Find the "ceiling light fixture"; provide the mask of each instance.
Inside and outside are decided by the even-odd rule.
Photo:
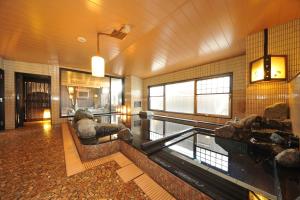
[[[116,38],[121,40],[125,38],[130,31],[130,26],[128,25],[123,25],[119,30],[115,30],[115,28],[110,34],[104,33],[101,32],[97,33],[97,54],[96,56],[92,56],[91,60],[92,70],[92,76],[99,77],[104,77],[105,75],[105,62],[104,58],[100,56],[100,52],[99,39],[100,35],[105,35],[111,37]]]
[[[85,43],[87,40],[85,37],[79,36],[77,37],[77,41],[81,43]]]
[[[258,82],[261,81],[282,80],[286,80],[287,74],[286,76],[287,71],[286,66],[286,57],[288,56],[282,55],[269,55],[268,52],[268,29],[264,29],[264,56],[258,59],[251,62],[250,65],[250,83]]]

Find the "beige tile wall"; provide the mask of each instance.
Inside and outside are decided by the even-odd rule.
[[[236,57],[199,66],[176,72],[149,78],[143,80],[143,110],[147,110],[148,98],[148,86],[164,83],[179,81],[183,80],[199,78],[204,77],[232,72],[233,74],[233,99],[232,116],[235,117],[236,116],[240,118],[244,116],[245,110],[245,93],[246,95],[245,86],[245,55]],[[154,112],[157,114],[163,114],[168,116],[184,118],[196,120],[203,120],[213,122],[223,123],[229,119],[210,117],[196,115],[176,114],[172,113]]]
[[[263,31],[249,35],[246,39],[246,77],[247,81],[246,98],[246,114],[262,114],[265,107],[277,102],[288,102],[288,97],[289,93],[287,81],[273,82],[263,82],[251,84],[249,82],[249,63],[254,60],[263,56]],[[297,19],[284,24],[269,28],[269,44],[268,48],[269,54],[278,55],[287,55],[288,76],[288,80],[291,80],[300,70],[300,19]]]
[[[299,75],[289,83],[289,93],[290,113],[293,126],[293,132],[299,136],[300,136],[300,75]]]
[[[141,108],[134,108],[134,102],[137,101],[142,101],[142,98],[143,82],[141,78],[134,76],[127,76],[125,79],[125,102],[126,106],[130,108],[130,113],[133,114],[137,114],[143,109]]]
[[[3,59],[3,63],[2,67],[5,71],[5,123],[6,129],[10,129],[15,128],[15,82],[15,72],[29,73],[34,74],[47,75],[51,76],[51,89],[52,97],[51,101],[52,115],[52,123],[58,123],[65,120],[59,118],[59,66],[55,65],[51,65],[34,63],[23,62],[8,60]]]

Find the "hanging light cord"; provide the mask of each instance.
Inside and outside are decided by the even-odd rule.
[[[97,33],[97,54],[100,55],[100,50],[99,39],[100,33]]]

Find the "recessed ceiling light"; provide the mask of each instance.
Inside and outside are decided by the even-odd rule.
[[[77,36],[77,41],[81,43],[85,43],[87,40],[87,39],[81,36],[79,36],[78,38]]]

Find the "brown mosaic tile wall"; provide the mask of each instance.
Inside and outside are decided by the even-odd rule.
[[[288,82],[283,81],[279,82],[263,82],[251,84],[249,82],[249,64],[250,62],[263,56],[263,31],[248,36],[246,39],[246,81],[247,86],[246,91],[246,114],[262,114],[265,107],[277,102],[288,102],[289,93],[288,92]],[[300,18],[289,22],[285,24],[280,25],[269,28],[269,43],[268,50],[269,54],[278,55],[287,55],[288,80],[291,80],[300,70]]]
[[[198,200],[210,200],[211,198],[206,195],[188,184],[179,178],[175,176],[152,161],[145,155],[141,153],[137,150],[123,141],[120,141],[120,149],[123,154],[130,159],[140,168],[146,173],[161,186],[165,189],[171,194],[179,200],[185,200],[189,199]]]
[[[232,115],[233,119],[236,116],[240,118],[244,116],[245,110],[245,97],[246,93],[245,88],[245,55],[236,57],[199,66],[176,72],[149,78],[143,80],[143,110],[147,110],[148,100],[148,86],[155,85],[163,83],[173,82],[204,77],[232,72],[233,72],[233,82]],[[162,112],[154,112],[157,114],[161,114],[174,117],[184,118],[196,120],[201,120],[219,123],[223,123],[229,120],[229,119],[202,116],[198,115],[194,115],[178,114]]]

